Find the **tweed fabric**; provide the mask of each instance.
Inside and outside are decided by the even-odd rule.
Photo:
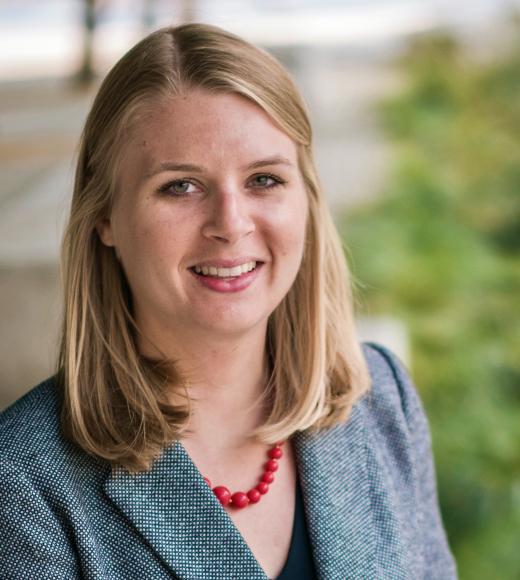
[[[185,580],[263,580],[267,577],[225,510],[221,507],[180,442],[171,444],[149,472],[134,476],[124,473],[113,473],[106,462],[90,456],[61,437],[59,425],[60,397],[51,378],[38,386],[0,415],[0,576],[2,580],[50,579],[125,580],[179,578]],[[428,426],[418,395],[403,365],[388,349],[367,342],[362,346],[373,381],[372,391],[355,406],[347,423],[314,434],[297,433],[293,440],[316,571],[321,580],[453,580],[457,575],[440,517]]]

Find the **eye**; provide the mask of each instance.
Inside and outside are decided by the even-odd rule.
[[[250,183],[253,188],[268,189],[287,183],[280,178],[270,174],[258,174],[251,177]]]
[[[197,185],[188,180],[182,179],[176,179],[168,182],[159,188],[160,192],[169,194],[173,196],[177,196],[181,197],[198,191]]]

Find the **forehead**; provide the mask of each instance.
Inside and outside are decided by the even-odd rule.
[[[150,105],[136,118],[129,133],[129,152],[135,164],[138,156],[140,166],[147,166],[161,158],[165,160],[178,159],[193,161],[192,157],[205,158],[208,162],[221,163],[228,163],[232,161],[254,161],[256,157],[278,154],[288,157],[296,163],[297,157],[297,147],[293,140],[256,104],[240,95],[224,93],[211,93],[203,91],[191,91],[179,96],[159,99]]]

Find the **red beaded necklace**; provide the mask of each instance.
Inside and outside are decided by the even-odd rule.
[[[278,460],[282,457],[283,453],[281,448],[284,442],[279,442],[267,452],[268,460],[264,466],[264,471],[257,485],[248,491],[247,493],[239,491],[232,494],[228,488],[224,486],[216,486],[211,489],[223,507],[230,506],[236,508],[243,508],[250,504],[257,503],[261,498],[261,496],[267,493],[269,489],[269,485],[274,481],[274,475],[278,468]],[[210,488],[213,486],[210,481],[206,476],[204,479]]]

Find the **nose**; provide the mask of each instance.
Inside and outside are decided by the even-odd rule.
[[[255,225],[248,204],[248,200],[243,197],[240,192],[228,191],[216,192],[212,197],[208,213],[208,217],[202,228],[202,234],[207,238],[226,243],[233,244],[254,231]]]

